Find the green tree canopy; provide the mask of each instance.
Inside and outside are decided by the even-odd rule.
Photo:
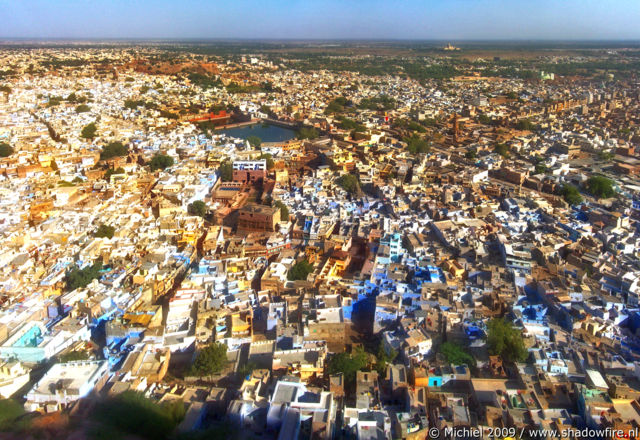
[[[128,147],[121,142],[117,141],[115,142],[111,142],[105,146],[103,148],[100,154],[100,160],[107,160],[116,157],[126,156],[128,153]]]
[[[538,126],[529,120],[527,119],[522,119],[516,124],[516,128],[520,130],[534,131],[538,129]]]
[[[440,351],[446,358],[448,363],[455,365],[462,365],[475,366],[476,364],[475,358],[474,358],[459,345],[451,342],[444,342],[440,347]]]
[[[261,160],[264,159],[266,160],[267,168],[269,170],[273,169],[273,168],[275,165],[275,163],[273,159],[271,154],[267,153],[263,153],[265,154],[262,154],[257,158]]]
[[[376,360],[375,369],[380,375],[384,375],[386,371],[387,364],[391,363],[397,356],[397,352],[392,348],[389,353],[385,350],[384,343],[381,341],[378,347],[378,350],[376,356]]]
[[[602,176],[592,176],[587,180],[586,185],[588,192],[594,196],[600,198],[609,198],[614,197],[616,193],[613,187],[614,183],[612,180]]]
[[[86,104],[81,104],[76,107],[75,112],[79,114],[80,113],[88,112],[90,111],[90,107]]]
[[[81,269],[74,265],[74,267],[66,273],[65,278],[66,286],[67,290],[71,291],[76,289],[85,287],[94,279],[99,278],[102,267],[102,261],[97,261],[92,265]]]
[[[359,190],[359,184],[357,179],[354,175],[350,174],[345,174],[336,179],[336,184],[346,191],[351,194],[357,194]]]
[[[97,131],[97,128],[95,123],[90,123],[83,127],[83,128],[81,132],[81,137],[85,139],[94,139],[96,135]]]
[[[350,388],[354,386],[355,384],[357,372],[368,366],[368,356],[362,347],[358,347],[351,353],[338,353],[332,356],[328,364],[328,372],[332,375],[342,373],[344,376],[345,385]]]
[[[487,342],[490,354],[495,355],[499,355],[507,361],[520,362],[524,361],[528,355],[528,351],[525,347],[521,332],[510,323],[503,318],[494,318],[489,321],[487,326],[488,330]]]
[[[219,173],[220,173],[220,177],[223,182],[228,182],[232,180],[233,176],[233,168],[232,163],[228,161],[223,161],[225,162],[222,162],[218,169]]]
[[[329,102],[329,103],[325,109],[324,113],[328,115],[330,114],[334,114],[343,112],[345,110],[345,106],[348,104],[348,100],[344,97],[341,96]]]
[[[111,176],[114,175],[125,174],[125,170],[121,167],[116,168],[118,169],[109,168],[106,172],[104,176],[104,178],[106,181],[110,181]]]
[[[149,163],[150,169],[153,173],[158,170],[163,170],[173,165],[174,161],[172,157],[167,155],[159,154],[155,154]]]
[[[17,418],[25,413],[24,407],[19,403],[13,400],[9,399],[0,399],[0,430],[6,430],[11,428],[14,426],[14,422]]]
[[[302,127],[297,133],[296,135],[297,139],[303,140],[306,139],[316,139],[319,135],[318,131],[315,128],[311,127],[312,128],[306,127]]]
[[[291,268],[288,273],[287,278],[292,281],[299,280],[306,280],[308,275],[313,271],[313,266],[305,259],[295,263]]]
[[[570,184],[564,184],[560,190],[560,193],[563,197],[566,202],[570,205],[576,205],[582,203],[583,199],[578,189],[574,186]]]
[[[131,391],[126,391],[113,397],[99,400],[90,415],[94,422],[102,425],[99,429],[104,433],[108,432],[118,438],[134,437],[143,439],[164,440],[170,438],[170,434],[185,416],[186,409],[182,400],[175,401],[159,404],[145,397],[142,393]]]
[[[198,352],[194,361],[189,371],[191,375],[200,377],[212,375],[221,372],[224,367],[227,363],[227,359],[226,355],[227,351],[227,346],[224,344],[216,342],[207,346]]]
[[[113,238],[115,231],[115,227],[109,225],[103,224],[101,224],[96,231],[94,235],[95,237],[100,238],[109,238],[109,239]]]
[[[260,137],[253,135],[247,138],[248,143],[249,143],[252,148],[256,149],[260,148],[262,141]]]
[[[289,212],[288,208],[284,203],[279,200],[278,200],[274,202],[275,207],[276,207],[280,209],[281,216],[280,216],[282,221],[288,221],[289,219]]]
[[[189,214],[202,217],[204,218],[206,214],[207,210],[206,203],[200,200],[196,200],[188,205],[187,210]]]
[[[429,152],[430,148],[430,144],[427,140],[422,138],[414,132],[410,137],[404,139],[407,144],[407,150],[412,154],[418,154],[425,153]]]
[[[508,145],[501,143],[497,143],[494,147],[494,152],[507,159],[510,155],[510,149]]]
[[[8,157],[14,153],[14,149],[7,143],[2,142],[4,143],[0,143],[0,157]]]

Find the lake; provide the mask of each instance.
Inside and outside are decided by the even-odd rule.
[[[229,136],[242,139],[246,139],[251,136],[256,136],[260,138],[262,142],[283,142],[294,138],[296,134],[294,130],[269,124],[258,123],[258,124],[247,125],[218,131],[217,133],[223,133]]]

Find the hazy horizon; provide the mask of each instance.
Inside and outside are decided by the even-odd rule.
[[[224,3],[198,0],[179,1],[163,0],[117,0],[109,1],[63,0],[52,2],[44,0],[0,1],[0,17],[4,18],[0,38],[6,40],[199,40],[302,41],[465,41],[469,42],[522,41],[559,42],[604,41],[619,42],[640,40],[640,3],[636,0],[615,0],[611,2],[599,2],[592,0],[542,0],[535,3],[525,0],[409,0],[398,3],[387,1],[292,1],[274,0],[268,1],[242,0]]]

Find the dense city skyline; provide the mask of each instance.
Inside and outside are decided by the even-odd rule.
[[[563,2],[544,1],[534,4],[524,1],[407,1],[398,6],[384,1],[354,1],[346,4],[337,1],[315,2],[298,1],[288,2],[277,1],[259,2],[249,0],[223,3],[196,1],[177,2],[173,1],[93,2],[66,0],[53,3],[40,0],[29,0],[19,2],[3,1],[0,15],[6,18],[0,38],[69,39],[156,38],[169,39],[192,38],[293,39],[381,39],[490,40],[640,40],[640,8],[637,2],[624,0],[605,2],[568,0]]]

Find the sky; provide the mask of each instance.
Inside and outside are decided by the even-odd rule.
[[[57,39],[379,39],[471,40],[640,40],[640,0],[335,0],[48,0],[0,0],[0,38]]]

